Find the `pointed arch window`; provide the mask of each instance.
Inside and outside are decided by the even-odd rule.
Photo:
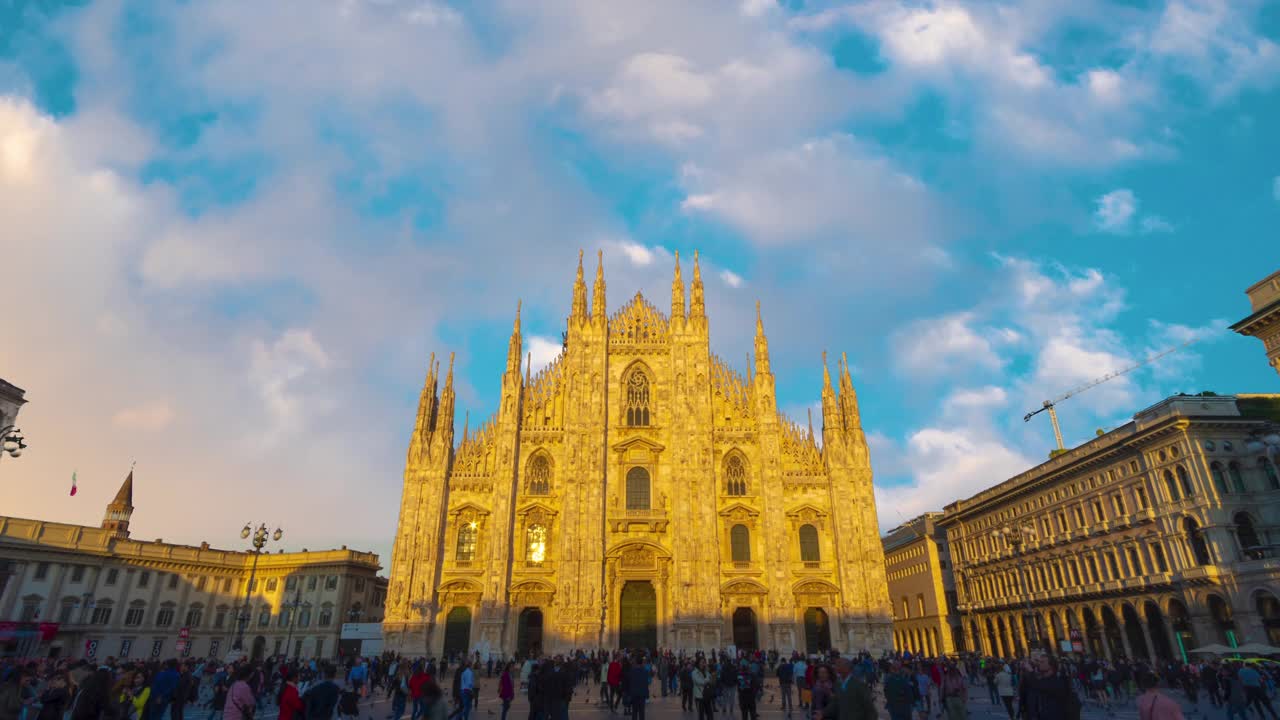
[[[651,396],[649,379],[643,370],[637,369],[631,373],[626,384],[625,393],[626,425],[633,427],[644,427],[650,425],[650,400]]]
[[[644,467],[632,467],[626,475],[626,509],[631,510],[647,510],[651,508],[650,478],[649,473]]]
[[[462,525],[458,531],[455,560],[459,562],[470,562],[474,560],[476,552],[478,535],[478,528],[474,522],[467,522]]]
[[[798,530],[801,560],[807,563],[820,561],[820,551],[818,534],[816,528],[810,524],[804,524]]]
[[[527,472],[527,494],[534,495],[546,495],[550,493],[551,479],[551,469],[550,462],[546,456],[538,453],[530,462]]]
[[[725,465],[725,481],[726,485],[725,494],[731,496],[747,496],[747,472],[745,464],[741,456],[734,454],[729,457]]]
[[[745,525],[737,524],[732,527],[730,531],[731,559],[736,563],[749,563],[751,559],[749,530]]]

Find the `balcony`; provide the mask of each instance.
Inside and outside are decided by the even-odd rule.
[[[1216,583],[1220,581],[1221,574],[1217,565],[1206,565],[1184,569],[1178,575],[1178,579],[1184,582],[1195,583]]]
[[[670,522],[667,508],[615,508],[610,512],[609,523],[613,532],[623,532],[634,529],[641,529],[656,533],[665,533]]]
[[[1153,508],[1143,508],[1138,510],[1137,510],[1130,516],[1134,524],[1144,524],[1154,522],[1155,518],[1155,512]]]

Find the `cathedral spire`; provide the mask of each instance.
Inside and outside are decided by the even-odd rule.
[[[690,304],[689,319],[694,320],[705,321],[704,289],[700,271],[699,256],[699,252],[695,248],[694,259],[693,279],[690,288]]]
[[[838,418],[839,410],[837,404],[837,397],[832,385],[827,359],[827,353],[824,349],[822,354],[823,370],[822,415],[823,422],[822,426],[824,434],[824,446],[826,439],[825,434],[828,429],[835,430],[843,427]]]
[[[592,297],[592,317],[594,321],[603,324],[606,318],[606,298],[605,300],[606,287],[603,272],[603,267],[602,250],[598,250],[598,262]]]
[[[429,360],[427,373],[421,393],[417,417],[415,425],[415,435],[419,435],[425,430],[429,432],[430,428],[431,406],[434,400],[435,372],[435,356],[433,351]]]
[[[436,423],[442,431],[441,438],[448,437],[450,445],[452,435],[455,399],[455,392],[453,386],[453,371],[455,354],[450,352],[450,362],[445,381],[444,387],[441,393],[439,407],[439,419]]]
[[[521,327],[521,311],[522,301],[518,299],[517,310],[509,343],[508,359],[507,364],[507,373],[516,376],[518,383],[519,367],[519,356],[522,350]]]
[[[462,438],[462,442],[465,443],[469,438],[469,410],[464,412],[464,430]]]
[[[812,407],[807,408],[808,422],[808,438],[812,443],[814,440],[814,435],[812,413]]]
[[[765,375],[769,375],[771,372],[768,350],[768,343],[764,331],[759,300],[756,301],[756,333],[755,340],[756,370],[757,374]]]
[[[677,319],[682,322],[686,319],[685,310],[685,289],[682,278],[679,257],[679,251],[675,250],[675,261],[674,274],[672,284],[671,317],[674,324]]]
[[[583,252],[580,248],[576,277],[574,285],[570,320],[570,324],[583,322],[588,318],[586,287],[584,281],[583,262]]]
[[[847,426],[855,428],[860,427],[860,416],[856,392],[851,381],[847,356],[842,351],[842,365],[840,382],[841,390],[840,399]]]
[[[526,366],[525,380],[525,384],[528,385],[530,381],[531,377],[531,356],[532,354],[530,350],[527,355]]]

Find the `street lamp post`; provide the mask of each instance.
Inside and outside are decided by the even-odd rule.
[[[994,533],[997,537],[1002,538],[1011,546],[1017,559],[1020,592],[1023,598],[1025,610],[1024,617],[1024,626],[1028,631],[1028,651],[1034,649],[1039,643],[1038,622],[1034,612],[1026,578],[1026,563],[1022,548],[1024,541],[1034,540],[1036,536],[1034,528],[1028,525],[1019,526],[1015,525],[996,529]]]
[[[290,620],[285,647],[285,653],[286,657],[291,657],[291,644],[293,632],[297,621],[297,615],[302,604],[301,597],[301,584],[299,581],[293,602],[284,604],[285,607],[290,607]]]
[[[268,531],[265,523],[260,525],[255,531],[248,522],[241,531],[241,539],[249,539],[251,535],[254,555],[250,578],[247,584],[244,605],[239,619],[236,637],[233,644],[233,649],[243,651],[243,636],[250,619],[250,601],[253,585],[256,578],[256,569],[260,555],[269,538],[275,541],[279,541],[284,533],[278,528],[272,533]]]
[[[0,429],[0,457],[7,454],[15,458],[20,457],[27,445],[21,431],[14,425],[8,425]]]

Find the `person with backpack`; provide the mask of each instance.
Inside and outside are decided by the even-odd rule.
[[[360,697],[359,692],[354,685],[349,684],[339,690],[337,706],[337,715],[339,720],[358,720],[359,712],[359,701]]]
[[[248,681],[255,671],[251,665],[243,665],[236,671],[235,678],[227,693],[225,703],[222,708],[223,712],[223,720],[253,720],[256,709],[256,699]]]
[[[304,720],[331,720],[340,695],[340,689],[335,681],[336,675],[336,669],[333,665],[325,664],[322,670],[323,680],[311,686],[302,697]]]
[[[1036,656],[1033,671],[1024,674],[1021,680],[1023,701],[1022,712],[1025,720],[1080,720],[1081,703],[1068,678],[1059,673],[1056,659],[1046,654]]]

